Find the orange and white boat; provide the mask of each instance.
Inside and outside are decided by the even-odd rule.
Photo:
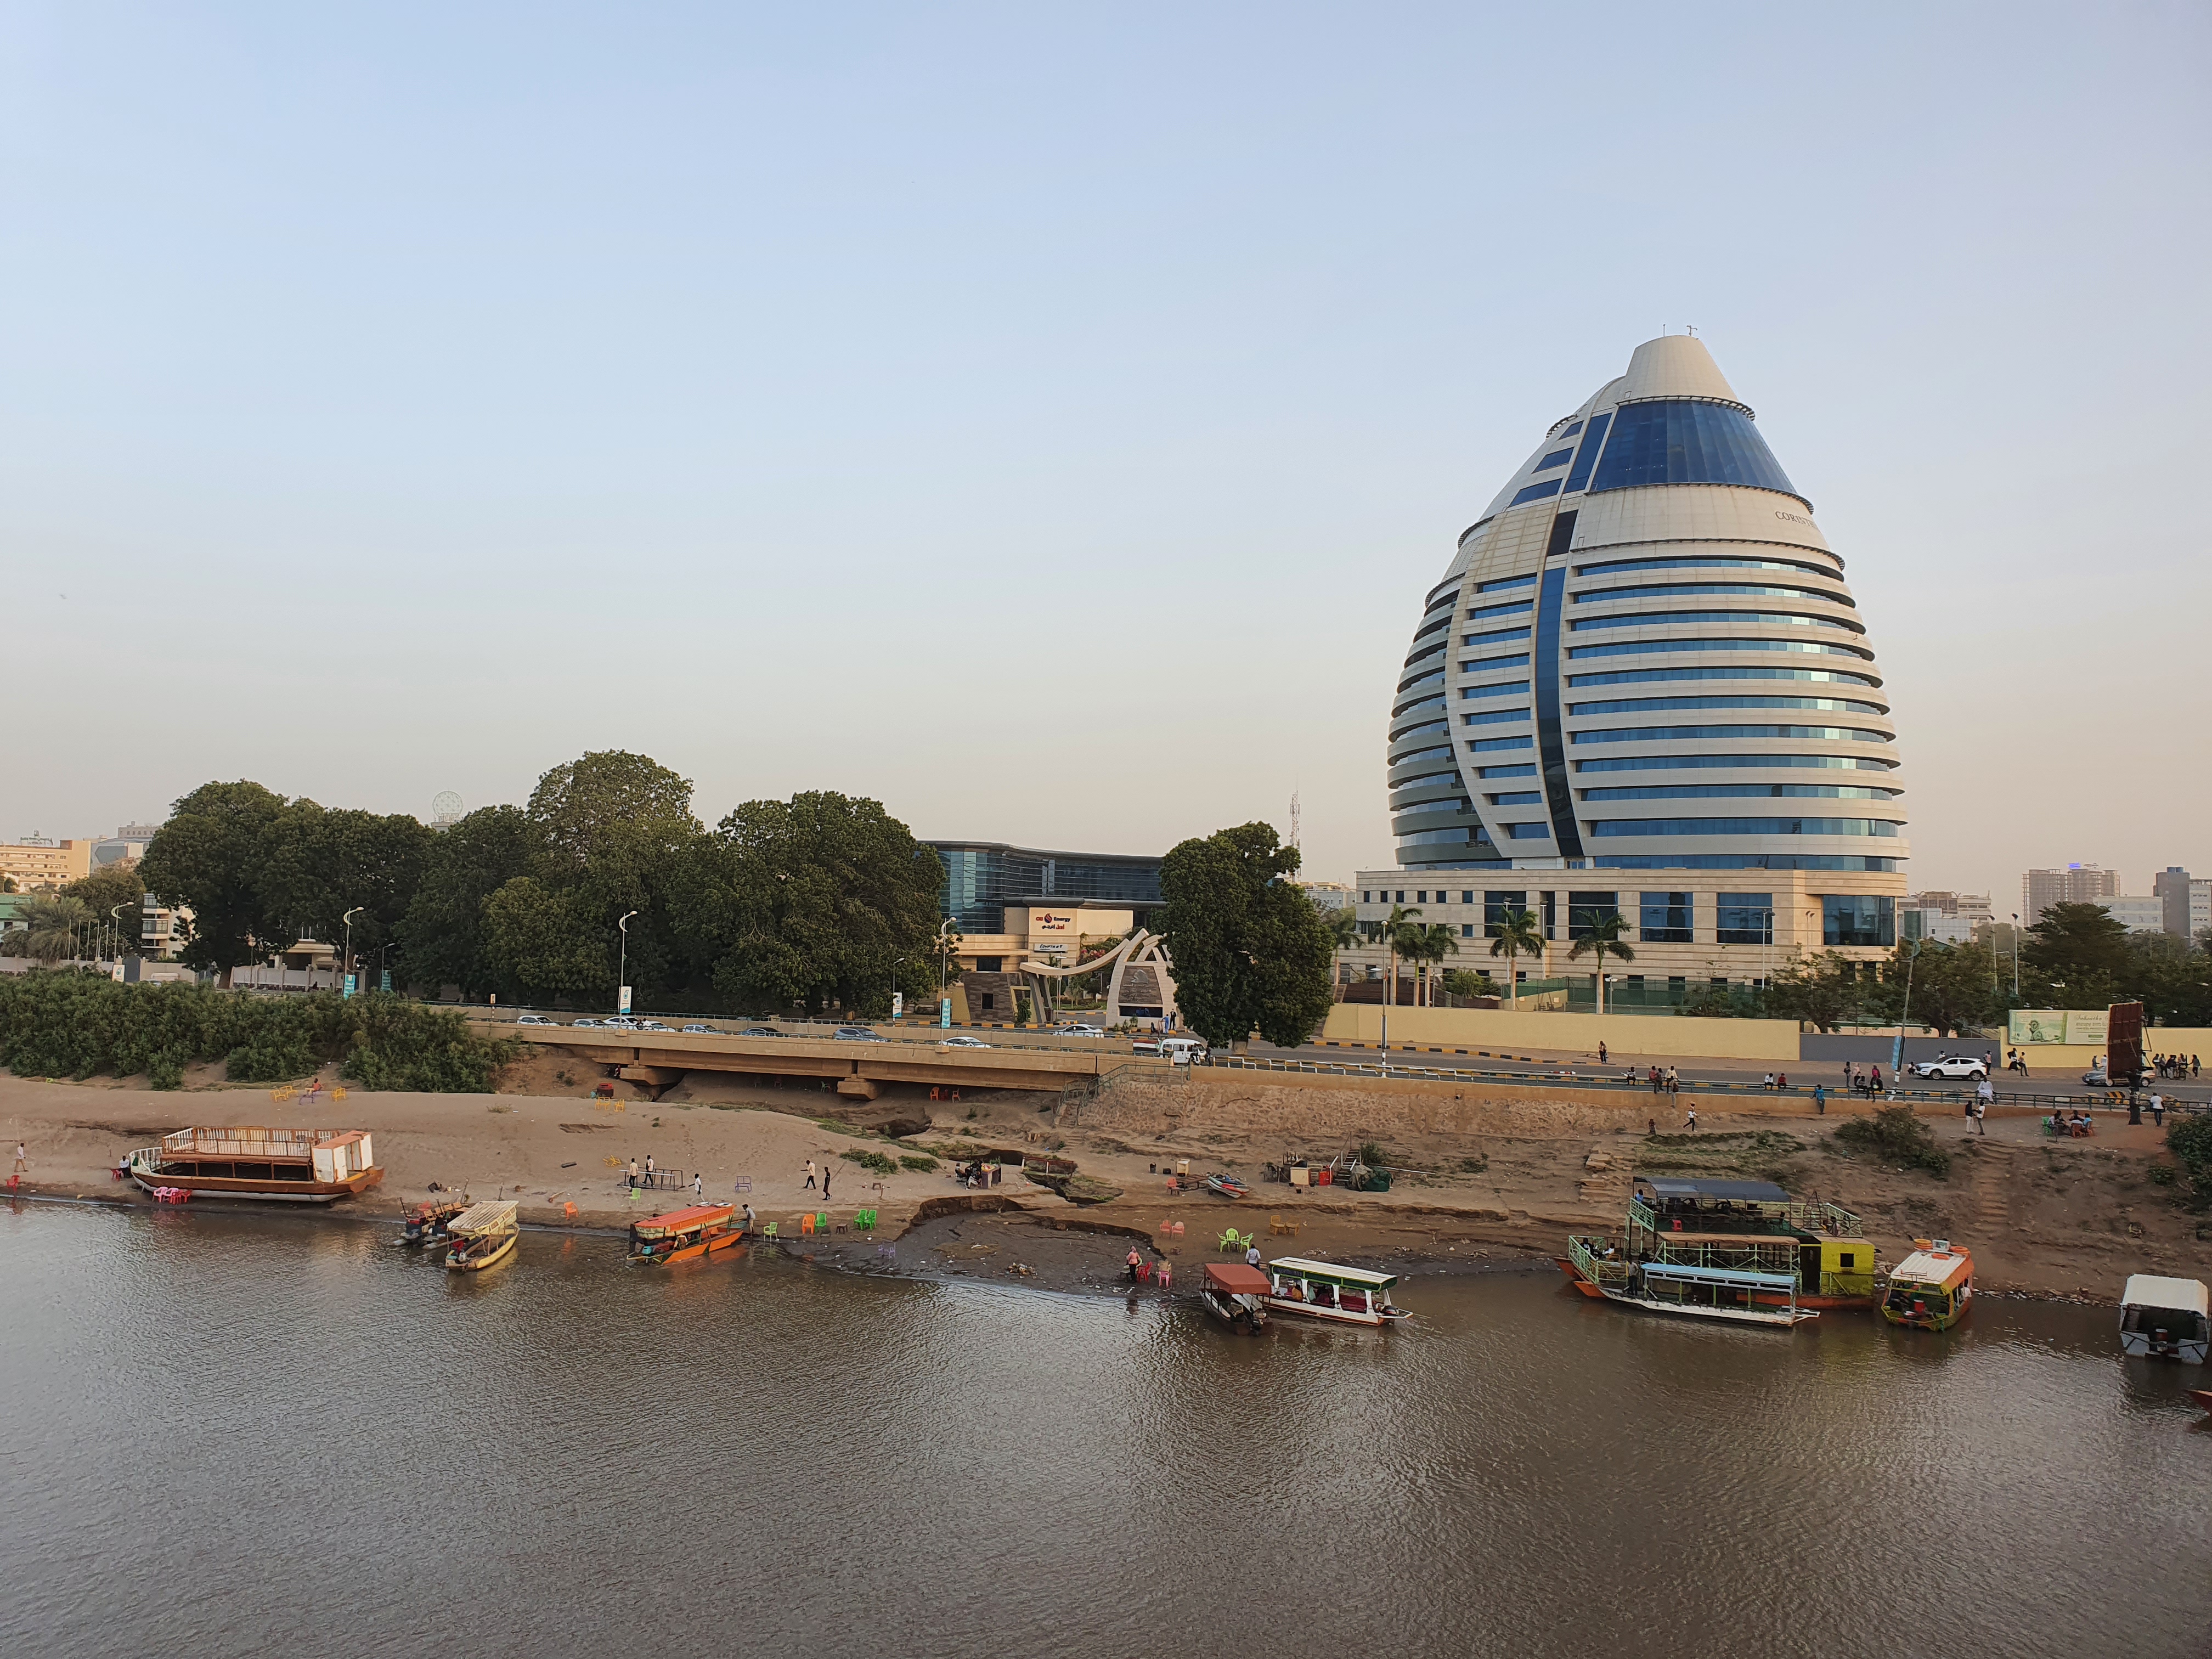
[[[131,1152],[124,1161],[124,1170],[134,1182],[149,1192],[163,1188],[189,1192],[192,1197],[326,1204],[359,1194],[381,1182],[385,1171],[375,1164],[369,1132],[237,1127],[194,1127],[166,1134],[157,1146]]]
[[[665,1266],[702,1258],[742,1244],[743,1231],[734,1220],[734,1206],[727,1203],[691,1206],[634,1224],[630,1229],[629,1261]]]

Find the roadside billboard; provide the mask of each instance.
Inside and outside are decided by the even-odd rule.
[[[2100,1048],[2106,1046],[2109,1029],[2109,1011],[2012,1010],[2009,1014],[2008,1042],[2011,1046],[2025,1048],[2043,1045],[2074,1045]]]

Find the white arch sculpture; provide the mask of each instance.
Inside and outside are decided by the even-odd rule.
[[[1139,928],[1106,951],[1086,961],[1068,967],[1036,959],[1024,959],[1019,969],[1028,980],[1041,1016],[1049,1018],[1053,1011],[1053,988],[1056,983],[1095,973],[1111,963],[1111,969],[1105,1001],[1105,1018],[1109,1024],[1123,1022],[1122,994],[1127,971],[1133,967],[1148,969],[1153,973],[1160,990],[1159,1006],[1166,1024],[1173,1024],[1176,1012],[1172,963],[1161,938]]]

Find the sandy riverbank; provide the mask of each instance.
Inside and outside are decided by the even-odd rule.
[[[385,1185],[341,1210],[386,1215],[438,1188],[517,1199],[526,1222],[616,1228],[689,1199],[694,1173],[710,1199],[741,1198],[793,1236],[801,1212],[828,1210],[837,1225],[864,1206],[881,1212],[877,1239],[833,1233],[813,1247],[823,1258],[872,1270],[1023,1279],[1066,1289],[1109,1288],[1134,1237],[1168,1255],[1186,1291],[1227,1226],[1255,1235],[1263,1251],[1312,1255],[1419,1273],[1550,1259],[1567,1232],[1617,1228],[1636,1170],[1757,1175],[1860,1212],[1885,1259],[1900,1257],[1914,1237],[1948,1237],[1972,1246],[1986,1289],[2113,1299],[2130,1271],[2212,1277],[2212,1230],[2148,1178],[2162,1138],[2112,1114],[2088,1141],[2043,1142],[2031,1117],[1992,1117],[1986,1139],[1950,1116],[1928,1120],[1954,1162],[1947,1180],[1844,1155],[1828,1134],[1836,1122],[1771,1100],[1702,1104],[1694,1142],[1671,1110],[1653,1137],[1651,1097],[1578,1091],[1314,1089],[1241,1079],[1116,1089],[1059,1123],[1055,1100],[1014,1093],[945,1105],[888,1097],[877,1106],[929,1127],[897,1142],[815,1118],[840,1109],[832,1095],[805,1088],[746,1087],[720,1079],[611,1106],[556,1092],[534,1073],[510,1079],[533,1091],[482,1096],[361,1093],[309,1103],[209,1083],[184,1091],[0,1077],[0,1136],[27,1144],[29,1191],[134,1202],[142,1197],[108,1173],[121,1154],[188,1122],[362,1127],[374,1131]],[[1058,1140],[1085,1171],[1124,1189],[1109,1203],[1077,1207],[1011,1172],[990,1194],[1012,1212],[921,1220],[922,1206],[967,1198],[945,1169],[870,1174],[840,1153],[892,1157],[989,1146],[1040,1148]],[[1371,1140],[1402,1173],[1387,1194],[1261,1184],[1243,1203],[1168,1191],[1163,1171],[1182,1158],[1258,1180],[1261,1165],[1294,1152],[1322,1157]],[[626,1163],[648,1156],[688,1177],[683,1194],[628,1194]],[[808,1159],[831,1171],[828,1201],[805,1185]]]

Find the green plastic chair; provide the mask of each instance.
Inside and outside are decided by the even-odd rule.
[[[771,1220],[763,1224],[762,1230],[764,1237],[773,1238],[778,1237],[779,1225],[777,1222]]]
[[[815,1231],[818,1233],[826,1233],[830,1231],[831,1218],[828,1212],[817,1212],[815,1220]]]

